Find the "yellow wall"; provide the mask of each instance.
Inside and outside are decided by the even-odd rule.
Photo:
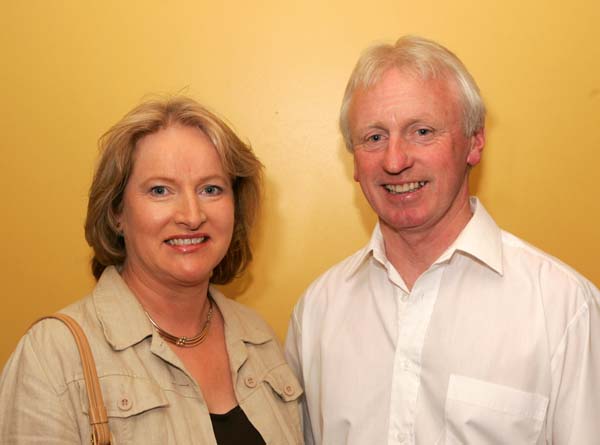
[[[234,1],[107,1],[99,2],[34,0],[26,2],[4,2],[0,16],[0,156],[2,202],[0,264],[0,362],[1,366],[32,319],[55,310],[84,295],[94,284],[88,271],[89,251],[84,241],[82,227],[98,136],[149,92],[186,92],[226,116],[241,135],[250,140],[268,170],[264,218],[256,236],[256,259],[249,278],[227,290],[262,313],[283,338],[292,304],[314,276],[366,243],[374,220],[351,176],[351,158],[344,150],[335,122],[344,85],[360,50],[376,40],[392,40],[404,32],[424,35],[446,44],[464,60],[481,86],[490,111],[487,146],[483,164],[477,169],[473,182],[481,199],[501,225],[573,265],[599,285],[600,271],[598,267],[600,206],[596,174],[600,161],[600,3],[593,0],[480,0],[360,1],[344,0],[288,2],[280,0]]]

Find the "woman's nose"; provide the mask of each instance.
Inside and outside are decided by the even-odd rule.
[[[188,193],[181,196],[177,204],[177,209],[175,217],[175,222],[180,225],[185,226],[187,229],[192,230],[198,229],[207,219],[199,196],[195,193]]]

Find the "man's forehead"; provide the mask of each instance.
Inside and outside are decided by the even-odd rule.
[[[395,109],[408,108],[413,108],[421,114],[429,108],[449,108],[454,108],[453,105],[460,105],[460,98],[455,83],[446,78],[434,77],[424,78],[416,73],[390,69],[381,75],[379,79],[371,85],[358,87],[354,91],[350,105],[350,118],[368,111],[378,114],[384,114]]]
[[[376,94],[383,87],[412,88],[412,89],[425,86],[429,88],[433,87],[436,89],[450,91],[457,94],[459,89],[456,79],[448,73],[440,72],[432,73],[426,72],[422,72],[416,68],[407,67],[403,68],[391,67],[384,70],[380,73],[371,77],[370,81],[361,83],[356,88],[353,94],[353,98],[356,94],[365,95]]]

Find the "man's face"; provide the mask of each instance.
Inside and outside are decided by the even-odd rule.
[[[442,79],[423,80],[408,72],[390,68],[375,85],[367,89],[358,89],[354,92],[349,111],[349,124],[354,150],[355,180],[359,182],[368,201],[378,215],[384,235],[391,230],[400,233],[420,232],[431,233],[440,227],[461,230],[471,214],[468,199],[468,169],[479,162],[485,140],[483,130],[469,137],[464,136],[460,103],[455,86]]]

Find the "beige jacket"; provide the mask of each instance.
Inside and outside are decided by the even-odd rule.
[[[88,337],[95,359],[115,445],[133,444],[156,445],[216,444],[207,407],[197,384],[174,353],[152,328],[140,305],[114,268],[107,268],[91,294],[62,311],[78,320]],[[0,376],[0,444],[88,444],[90,439],[85,388],[78,353],[70,332],[58,320],[44,320],[33,327],[21,340]],[[235,390],[240,406],[268,444],[302,444],[298,399],[303,391],[283,357],[281,348],[273,332],[259,316],[249,309],[225,297],[212,287],[210,291],[225,320],[225,335]]]

